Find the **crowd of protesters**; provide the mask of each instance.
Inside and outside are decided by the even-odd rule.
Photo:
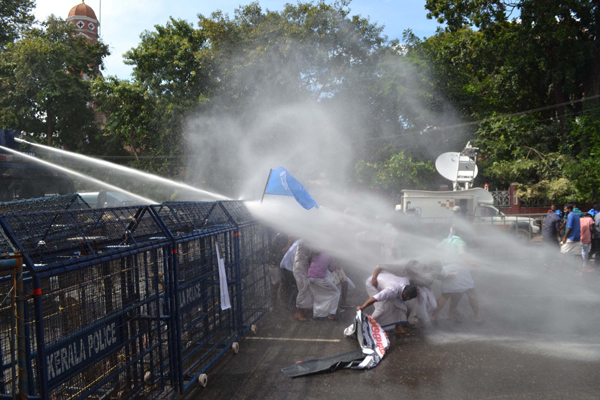
[[[568,264],[581,265],[581,271],[592,272],[598,256],[600,240],[600,217],[597,210],[600,206],[596,205],[587,212],[583,212],[573,204],[565,204],[562,212],[553,204],[545,219],[543,229],[543,242],[548,249],[546,265],[552,266],[558,262],[562,265],[566,260]],[[562,260],[555,257],[559,251],[563,256]]]
[[[282,233],[278,233],[271,247],[269,264],[271,274],[272,292],[272,302],[277,307],[290,310],[296,320],[303,322],[309,318],[320,319],[325,318],[331,320],[335,319],[337,313],[345,311],[344,308],[350,307],[346,303],[348,289],[350,281],[344,272],[340,262],[333,257],[309,245],[306,241],[301,239],[295,240]],[[281,293],[282,301],[278,300],[278,293]]]
[[[355,286],[345,273],[341,262],[330,255],[317,249],[305,240],[292,238],[282,233],[277,234],[270,251],[270,263],[273,307],[289,311],[296,320],[303,322],[310,318],[333,320],[341,312],[350,307],[362,310],[374,305],[372,316],[384,329],[399,335],[409,335],[404,328],[418,326],[427,327],[436,322],[440,313],[448,301],[450,305],[445,319],[457,321],[463,317],[457,312],[457,307],[465,293],[471,306],[475,322],[481,322],[474,282],[470,271],[478,267],[467,254],[462,225],[464,221],[456,210],[457,219],[451,226],[449,236],[438,245],[438,252],[444,261],[419,261],[409,258],[399,259],[400,233],[414,222],[410,213],[406,213],[403,222],[409,225],[401,227],[386,223],[376,232],[358,232],[355,236],[356,244],[377,257],[382,263],[374,264],[374,270],[364,284],[369,299],[358,307],[347,305],[347,289]],[[436,280],[440,281],[441,295],[437,300],[431,288]],[[416,256],[410,253],[410,248],[402,248],[403,255]]]

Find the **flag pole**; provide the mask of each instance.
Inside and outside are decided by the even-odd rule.
[[[260,203],[262,203],[267,189],[271,174],[272,174],[272,170],[271,168],[266,182],[265,188],[262,195]]]

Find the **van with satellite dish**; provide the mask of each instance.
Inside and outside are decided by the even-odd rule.
[[[485,189],[471,187],[478,173],[477,160],[478,148],[472,146],[469,141],[461,152],[449,152],[441,154],[436,160],[435,165],[438,173],[453,183],[453,191],[435,191],[403,190],[401,204],[396,205],[396,210],[405,212],[414,209],[423,224],[430,224],[444,226],[442,230],[448,229],[453,217],[455,208],[475,226],[481,228],[492,225],[496,227],[507,229],[515,234],[522,240],[529,240],[541,233],[541,220],[524,216],[507,216],[493,206],[493,196]]]
[[[520,240],[529,240],[541,233],[541,225],[537,219],[524,216],[506,215],[493,206],[493,197],[489,191],[481,188],[474,188],[466,190],[445,191],[402,190],[401,203],[396,206],[396,210],[406,212],[413,208],[423,224],[444,225],[444,229],[448,228],[454,216],[454,208],[458,207],[462,215],[472,222],[475,228],[480,224],[480,228],[491,225],[506,230],[517,235]]]

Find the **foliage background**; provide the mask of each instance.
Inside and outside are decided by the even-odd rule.
[[[234,196],[248,186],[261,186],[251,171],[278,163],[290,165],[307,185],[328,185],[344,190],[370,189],[395,202],[402,189],[435,189],[444,182],[432,165],[441,152],[461,150],[468,140],[480,147],[480,176],[475,184],[503,188],[517,181],[521,199],[598,201],[600,138],[600,8],[596,1],[427,0],[428,15],[446,26],[429,38],[418,38],[408,29],[401,38],[387,38],[378,23],[350,13],[350,1],[288,3],[282,11],[263,10],[258,2],[242,6],[231,16],[218,12],[199,16],[195,24],[173,18],[140,35],[140,43],[123,56],[135,68],[131,81],[97,75],[109,50],[103,42],[91,43],[73,35],[72,27],[56,17],[34,26],[31,0],[10,0],[0,12],[3,23],[0,32],[0,122],[4,127],[22,130],[34,139],[86,154],[119,158],[118,162]],[[135,182],[137,190],[152,190]],[[82,72],[94,79],[80,80]],[[169,199],[173,192],[158,195]]]

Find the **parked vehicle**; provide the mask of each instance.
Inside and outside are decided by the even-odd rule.
[[[396,205],[396,210],[406,212],[413,208],[423,224],[429,224],[449,226],[454,215],[454,208],[459,207],[462,215],[472,222],[475,227],[481,229],[487,226],[493,226],[507,230],[517,235],[522,240],[529,240],[541,233],[541,216],[536,217],[513,215],[506,215],[493,206],[493,197],[487,190],[480,188],[452,191],[437,191],[403,190],[401,204]]]

